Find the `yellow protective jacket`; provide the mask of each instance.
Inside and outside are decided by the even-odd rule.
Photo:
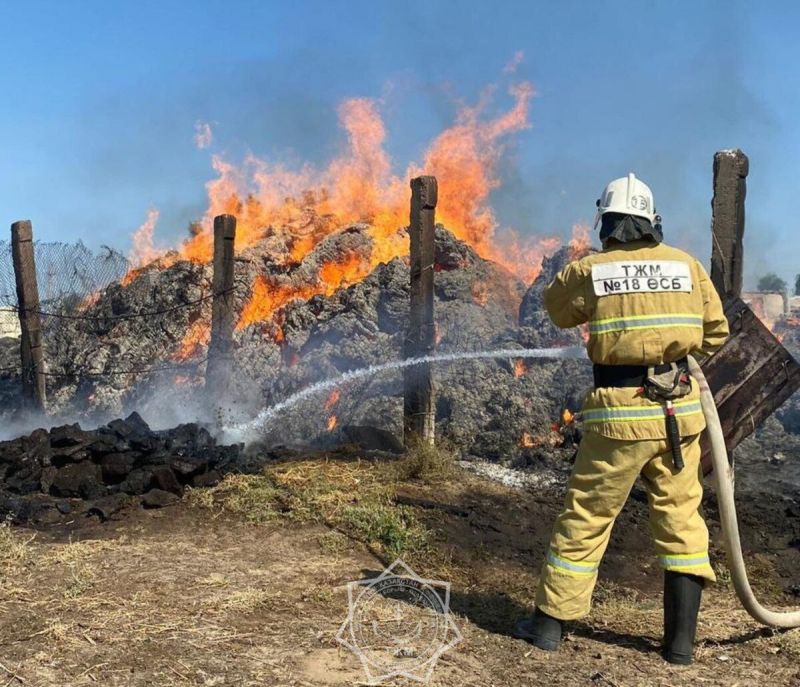
[[[616,244],[600,252],[591,254],[566,266],[545,289],[544,300],[551,319],[558,327],[567,328],[588,323],[587,352],[594,363],[609,365],[652,365],[673,362],[689,354],[710,355],[723,344],[729,332],[719,297],[703,266],[692,256],[672,246],[644,241]],[[663,406],[645,398],[635,388],[594,388],[587,394],[582,412],[585,429],[610,438],[626,440],[667,438]],[[696,434],[705,428],[697,385],[693,379],[691,393],[674,403],[681,436]]]

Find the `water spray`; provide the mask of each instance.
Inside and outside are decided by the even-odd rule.
[[[384,372],[398,370],[427,363],[499,358],[586,359],[588,355],[582,346],[524,349],[502,349],[491,351],[481,351],[446,353],[418,357],[374,365],[349,371],[335,378],[318,382],[295,393],[284,400],[262,411],[254,418],[246,422],[224,427],[222,431],[225,442],[248,442],[253,432],[265,426],[278,414],[305,399],[355,380],[376,375]]]

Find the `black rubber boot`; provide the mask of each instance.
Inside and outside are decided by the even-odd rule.
[[[666,571],[664,581],[664,640],[663,657],[670,663],[684,665],[692,664],[697,621],[704,581],[701,577],[678,572]]]
[[[557,651],[560,645],[562,630],[562,621],[535,608],[533,615],[517,622],[513,633],[514,637],[526,640],[538,648],[548,651]]]

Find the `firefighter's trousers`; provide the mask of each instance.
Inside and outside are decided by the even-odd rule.
[[[600,563],[606,549],[614,521],[622,508],[637,477],[641,473],[647,490],[652,534],[660,563],[664,569],[689,573],[714,581],[715,577],[708,558],[708,531],[699,510],[702,494],[699,435],[684,437],[682,444],[685,467],[679,472],[674,470],[668,444],[664,439],[627,441],[608,438],[588,431],[583,437],[569,482],[564,508],[557,519],[536,595],[536,607],[557,618],[571,620],[588,614]]]

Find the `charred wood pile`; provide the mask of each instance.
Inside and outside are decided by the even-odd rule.
[[[20,522],[43,525],[92,514],[106,520],[124,508],[138,504],[152,509],[177,502],[186,487],[213,486],[227,471],[243,469],[241,446],[218,446],[207,430],[195,424],[185,424],[167,431],[153,431],[138,414],[134,413],[125,419],[117,419],[102,427],[88,431],[75,424],[37,430],[27,436],[0,443],[0,515],[12,514]]]

